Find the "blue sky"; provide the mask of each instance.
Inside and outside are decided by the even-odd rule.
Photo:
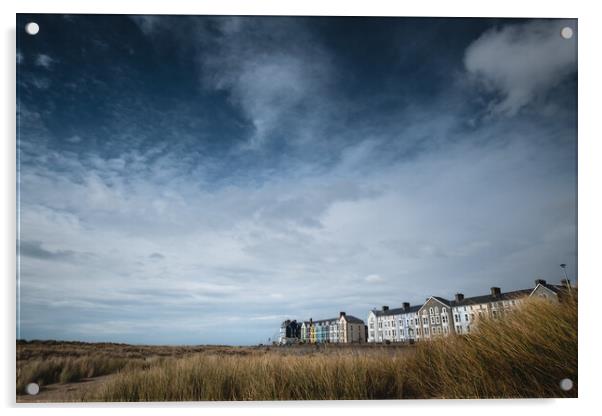
[[[373,306],[422,302],[429,294],[450,297],[459,290],[468,296],[486,293],[493,284],[508,290],[530,287],[538,276],[556,282],[563,277],[558,265],[567,262],[569,275],[576,278],[577,39],[563,40],[559,30],[567,25],[577,29],[575,20],[232,17],[150,16],[18,15],[17,53],[20,273],[20,338],[171,344],[182,343],[255,344],[274,336],[283,318],[326,318],[344,311],[364,319]],[[31,19],[41,24],[38,36],[27,36],[21,29]]]

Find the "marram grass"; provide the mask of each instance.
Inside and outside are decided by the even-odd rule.
[[[86,378],[112,374],[99,387],[81,394],[80,400],[87,401],[313,400],[354,399],[463,398],[516,398],[577,397],[577,301],[575,297],[559,305],[540,300],[530,300],[521,308],[503,319],[479,321],[478,330],[467,336],[455,336],[417,344],[413,347],[349,348],[322,348],[318,350],[294,347],[262,349],[218,347],[170,347],[126,346],[114,344],[47,343],[18,345],[19,356],[17,380],[17,393],[22,394],[26,384],[33,381],[43,385],[76,381]],[[573,389],[565,393],[559,384],[566,377],[574,382]]]
[[[98,399],[108,401],[269,400],[395,399],[416,398],[498,398],[577,397],[577,300],[558,305],[541,300],[531,300],[524,307],[502,320],[484,320],[480,322],[478,330],[468,336],[458,336],[417,344],[414,354],[401,352],[392,354],[384,349],[372,354],[288,355],[272,352],[264,355],[228,356],[201,354],[186,358],[165,360],[147,369],[122,371],[103,387]],[[573,390],[566,392],[560,389],[559,382],[568,377],[574,382]]]

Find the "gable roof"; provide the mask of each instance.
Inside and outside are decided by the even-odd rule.
[[[447,307],[453,307],[454,302],[438,296],[430,296],[426,301],[419,309],[421,309],[427,304],[429,300],[433,299]]]
[[[556,294],[558,294],[566,289],[566,287],[562,285],[556,285],[545,283],[538,283],[538,285],[533,289],[531,291],[529,295],[535,292],[536,289],[540,286],[545,288]]]
[[[350,315],[344,315],[345,320],[350,323],[353,323],[364,324],[364,321],[354,316]]]
[[[445,305],[451,307],[453,302],[453,301],[448,300],[444,298],[437,296],[432,296],[432,298]]]

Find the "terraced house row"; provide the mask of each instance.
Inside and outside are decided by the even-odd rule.
[[[305,321],[301,323],[289,320],[282,322],[279,343],[381,343],[404,342],[409,343],[452,334],[468,334],[477,327],[479,319],[486,317],[495,318],[503,318],[505,314],[518,307],[529,297],[542,297],[555,301],[560,301],[574,290],[569,280],[563,280],[559,285],[549,284],[544,279],[537,279],[533,288],[504,292],[498,287],[492,287],[489,294],[465,298],[462,293],[457,293],[452,300],[437,296],[429,296],[423,304],[415,305],[405,302],[398,308],[391,309],[387,306],[369,311],[366,326],[362,320],[341,311],[338,318]]]
[[[452,301],[438,296],[432,296],[426,299],[425,304],[412,306],[408,303],[403,303],[401,308],[391,309],[387,306],[370,311],[368,315],[368,342],[375,343],[404,342],[413,342],[451,334],[466,334],[478,326],[478,320],[485,317],[500,318],[530,297],[543,297],[557,302],[576,288],[571,287],[570,281],[564,279],[560,285],[548,284],[544,279],[537,279],[533,288],[502,293],[499,287],[492,287],[489,294],[467,298],[461,293],[457,293]]]
[[[281,326],[279,343],[283,344],[299,342],[306,343],[366,343],[366,327],[364,321],[354,316],[348,315],[344,312],[340,312],[339,317],[335,318],[316,320],[310,319],[299,324],[297,321],[284,321]]]

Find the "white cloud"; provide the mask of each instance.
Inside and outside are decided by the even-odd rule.
[[[82,140],[82,138],[78,135],[74,135],[69,137],[66,139],[67,142],[75,144],[81,142]]]
[[[203,49],[199,55],[203,83],[211,88],[229,91],[232,102],[240,107],[253,125],[255,133],[248,144],[252,149],[261,146],[275,130],[286,122],[287,129],[286,138],[289,142],[299,138],[299,128],[290,129],[291,124],[311,125],[311,117],[319,115],[322,110],[322,104],[327,98],[327,87],[331,72],[329,56],[297,20],[288,20],[284,22],[274,20],[258,22],[252,19],[234,17],[219,19],[220,36],[208,39],[207,33],[201,32],[201,42],[211,43],[212,47],[210,52]]]
[[[365,277],[364,280],[369,283],[380,283],[384,282],[385,279],[379,275],[377,274],[370,274]]]
[[[568,26],[575,28],[576,20],[537,20],[528,23],[507,25],[489,30],[469,46],[465,54],[465,65],[468,73],[475,77],[484,87],[501,95],[501,100],[492,103],[491,109],[493,113],[512,116],[533,100],[543,96],[569,75],[576,71],[577,52],[576,47],[576,36],[569,40],[562,38],[559,33],[563,27]]]

